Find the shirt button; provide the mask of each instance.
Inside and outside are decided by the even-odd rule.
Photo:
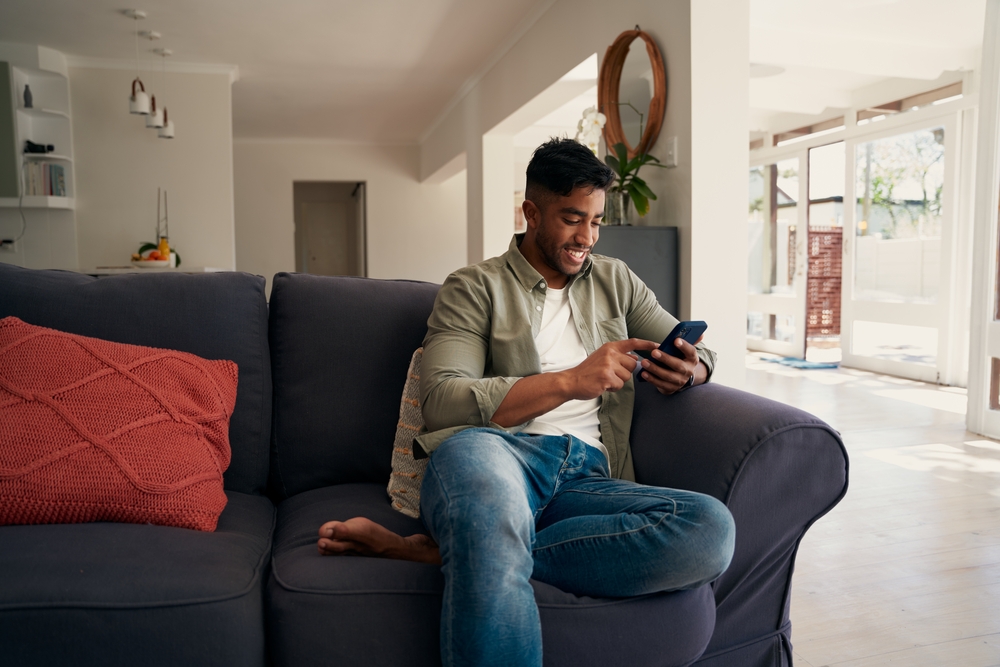
[[[542,309],[542,307],[540,306],[536,306],[536,310],[539,311],[543,310]]]

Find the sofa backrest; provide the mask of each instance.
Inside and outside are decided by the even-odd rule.
[[[97,278],[64,271],[27,269],[0,263],[0,317],[15,316],[29,323],[71,333],[124,343],[186,351],[208,359],[234,360],[239,369],[237,400],[230,424],[231,465],[224,475],[225,489],[246,493],[263,493],[266,487],[269,461],[271,386],[264,278],[244,273],[180,274],[168,273],[134,274]]]
[[[388,482],[392,449],[406,375],[412,352],[421,345],[438,286],[428,283],[280,273],[275,276],[271,292],[269,333],[274,388],[271,487],[276,500],[320,487],[351,482]]]

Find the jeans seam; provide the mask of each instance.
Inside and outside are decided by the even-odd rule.
[[[433,468],[439,489],[445,501],[444,506],[445,520],[446,524],[450,524],[450,510],[451,504],[450,497],[443,483],[441,476],[437,473],[432,456],[428,464],[428,468]],[[446,646],[444,642],[441,642],[440,650],[443,664],[453,664],[450,645]],[[442,590],[442,606],[450,603],[453,608],[453,602],[454,586],[446,586],[449,598],[446,602],[444,592]],[[447,633],[450,638],[453,634],[453,629],[451,625],[451,615],[446,619],[442,618],[442,629],[447,624]]]
[[[558,473],[557,473],[555,482],[552,492],[546,502],[535,511],[532,516],[533,523],[537,524],[539,518],[558,493],[560,488],[563,484],[563,473],[568,470],[567,464],[572,454],[572,446],[573,448],[572,436],[566,435],[568,445],[566,455]],[[578,470],[583,468],[583,464],[571,470]],[[534,536],[531,542],[534,543]]]
[[[630,535],[649,529],[654,529],[658,527],[669,518],[676,515],[676,504],[674,501],[674,512],[664,512],[664,515],[656,523],[643,526],[632,530],[624,531],[608,534],[604,534],[581,536],[566,540],[542,547],[532,549],[533,552],[549,549],[567,544],[588,540],[592,540],[602,538],[612,538]]]

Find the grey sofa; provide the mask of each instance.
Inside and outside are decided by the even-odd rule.
[[[385,490],[403,382],[410,354],[420,345],[437,286],[425,283],[277,274],[267,308],[263,278],[237,273],[205,275],[133,275],[96,279],[65,272],[28,270],[0,264],[0,317],[15,315],[30,323],[117,341],[185,350],[204,357],[236,360],[241,374],[231,429],[232,463],[224,478],[228,502],[214,534],[156,526],[107,523],[0,527],[0,663],[16,665],[376,665],[439,665],[438,633],[442,576],[435,566],[358,557],[324,558],[316,553],[316,532],[321,522],[364,515],[405,534],[424,531],[419,522],[391,510]],[[848,459],[837,432],[806,412],[711,383],[671,398],[638,388],[632,448],[639,481],[709,492],[727,503],[737,521],[736,555],[729,570],[713,584],[691,591],[623,599],[585,599],[535,581],[547,665],[641,665],[772,666],[792,664],[788,602],[796,547],[810,524],[834,506],[847,490]],[[167,304],[170,318],[149,318],[155,304]]]

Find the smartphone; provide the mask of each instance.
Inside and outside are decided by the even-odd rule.
[[[675,345],[676,339],[681,338],[693,346],[709,327],[705,321],[683,321],[678,323],[661,344],[658,349],[677,358],[683,359],[684,355]],[[641,363],[636,366],[635,374],[640,381],[645,381],[641,375]],[[648,352],[635,351],[640,357],[652,360]]]
[[[684,358],[683,353],[676,347],[675,342],[677,338],[681,338],[692,345],[694,345],[707,329],[707,323],[703,321],[682,321],[677,324],[658,349],[677,358]]]

